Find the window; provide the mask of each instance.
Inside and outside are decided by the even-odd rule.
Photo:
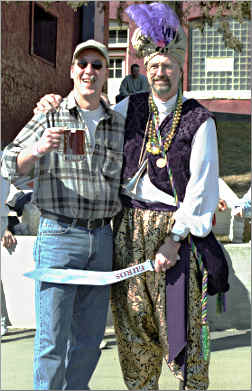
[[[57,18],[48,12],[47,12],[41,7],[34,3],[30,6],[32,6],[32,26],[31,49],[31,54],[39,57],[51,64],[56,65],[56,54],[57,32]]]
[[[122,78],[123,74],[122,68],[123,64],[123,60],[122,59],[118,59],[114,58],[116,59],[110,59],[109,70],[109,78]]]
[[[230,19],[230,26],[233,33],[243,44],[242,52],[238,52],[226,47],[221,33],[217,31],[219,23],[215,22],[211,28],[208,24],[205,28],[204,35],[201,35],[200,30],[191,27],[190,42],[191,63],[189,80],[190,86],[190,90],[207,91],[218,91],[250,90],[250,86],[249,71],[251,63],[251,50],[249,42],[249,22],[238,23]]]
[[[110,29],[109,32],[109,44],[127,44],[128,40],[128,30],[124,29],[120,30],[118,29]]]
[[[123,48],[127,49],[128,45],[128,24],[123,22],[119,23],[118,21],[114,20],[111,19],[109,23],[109,41],[108,43],[109,47],[116,48]]]

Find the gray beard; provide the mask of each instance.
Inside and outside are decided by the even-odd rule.
[[[168,85],[166,86],[160,87],[160,85],[157,89],[154,84],[156,83],[154,82],[153,82],[151,87],[154,92],[160,97],[162,97],[168,93],[170,92],[172,86],[171,85],[169,81],[168,80]]]

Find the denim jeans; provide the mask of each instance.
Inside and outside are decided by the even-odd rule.
[[[34,390],[41,390],[84,390],[88,389],[88,384],[100,356],[100,345],[105,330],[110,291],[109,286],[72,285],[48,283],[36,281],[35,296],[36,318],[36,330],[34,350]],[[112,233],[110,225],[91,231],[84,228],[57,222],[53,220],[41,217],[37,239],[34,248],[34,256],[36,263],[36,267],[69,268],[99,271],[110,271],[112,267]]]

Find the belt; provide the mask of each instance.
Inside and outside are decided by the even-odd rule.
[[[70,225],[79,226],[83,227],[89,230],[93,230],[106,225],[110,223],[111,219],[112,218],[107,218],[91,220],[78,218],[72,218],[65,216],[49,212],[41,211],[41,214],[43,217],[55,220],[59,222],[65,223]]]

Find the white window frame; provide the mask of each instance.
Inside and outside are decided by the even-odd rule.
[[[185,97],[189,98],[202,99],[225,99],[250,100],[251,98],[251,90],[237,90],[231,89],[233,90],[196,90],[184,91],[184,93]],[[216,60],[221,60],[221,59],[225,60],[225,58],[221,56],[217,56],[219,57],[211,57]],[[205,59],[205,63],[207,59],[207,57],[206,56]],[[226,56],[227,60],[230,57]]]
[[[118,31],[123,30],[127,30],[127,42],[125,42],[119,43],[121,42],[115,43],[108,43],[109,48],[127,48],[129,43],[129,31],[128,24],[124,23],[121,24],[121,26],[118,22],[114,21],[110,21],[109,24],[109,30],[114,30]]]
[[[121,56],[117,55],[115,56],[110,56],[110,60],[122,60],[122,69],[121,67],[122,72],[122,76],[120,77],[114,77],[112,78],[109,76],[110,79],[120,79],[124,78],[125,74],[125,58]]]

